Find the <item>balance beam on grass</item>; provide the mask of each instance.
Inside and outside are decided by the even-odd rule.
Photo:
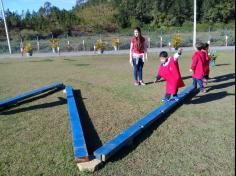
[[[73,92],[73,88],[70,86],[66,86],[66,91],[68,108],[70,119],[72,132],[72,136],[74,152],[75,161],[78,163],[80,162],[84,162],[89,160],[89,157],[85,140],[82,126],[77,108],[80,108],[78,107],[77,107]]]
[[[172,100],[165,103],[165,104],[154,110],[132,125],[127,129],[122,132],[111,140],[106,143],[101,147],[94,151],[94,155],[98,160],[105,161],[112,156],[123,147],[130,144],[137,135],[141,133],[143,129],[147,128],[149,126],[155,121],[161,117],[166,113],[179,104],[180,100],[181,101],[187,96],[194,92],[194,90],[195,90],[193,86],[189,86],[180,93],[178,94],[179,98],[179,101]]]
[[[57,90],[64,88],[64,87],[63,83],[55,83],[50,85],[42,87],[41,87],[37,89],[27,92],[24,93],[20,95],[13,97],[0,101],[0,108],[8,106],[10,106],[14,105],[23,100],[27,99],[27,98],[35,96],[45,92],[50,91],[48,90],[59,89]]]

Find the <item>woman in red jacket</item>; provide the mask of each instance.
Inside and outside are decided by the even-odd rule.
[[[141,29],[138,27],[137,26],[134,30],[134,35],[131,40],[130,49],[130,63],[133,68],[134,74],[135,85],[145,85],[145,83],[143,81],[143,66],[146,59],[147,61],[147,48],[145,43],[145,39],[142,35],[141,33]]]
[[[203,43],[199,42],[200,43],[196,43],[196,47],[197,51],[194,52],[192,58],[192,62],[190,72],[192,72],[193,84],[196,89],[198,84],[199,87],[201,92],[205,93],[206,91],[203,85],[203,81],[202,81],[205,74],[204,69],[204,56],[202,52],[201,51],[203,47]]]

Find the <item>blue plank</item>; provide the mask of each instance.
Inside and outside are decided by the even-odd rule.
[[[66,91],[68,108],[70,119],[72,132],[72,136],[74,153],[74,157],[77,158],[84,158],[88,157],[88,153],[86,144],[84,136],[83,129],[81,123],[80,118],[76,104],[73,92],[73,88],[70,86],[66,86]]]
[[[47,91],[52,90],[58,88],[58,89],[60,88],[64,88],[64,87],[63,83],[55,83],[53,84],[39,88],[28,92],[26,92],[17,96],[13,97],[0,101],[0,107],[10,106],[16,104],[21,101],[30,97],[32,97],[36,95],[38,95]]]
[[[179,94],[179,101],[172,100],[167,102],[146,115],[141,119],[136,122],[111,140],[106,143],[95,151],[94,152],[94,156],[98,159],[102,161],[105,161],[113,155],[129,142],[131,140],[135,137],[142,132],[142,130],[146,128],[152,124],[155,121],[161,117],[166,113],[179,104],[178,102],[181,101],[188,95],[194,91],[194,87],[193,86],[189,86],[180,93]]]

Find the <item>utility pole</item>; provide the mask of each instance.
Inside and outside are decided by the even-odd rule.
[[[197,2],[196,1],[198,0],[194,0],[194,17],[193,32],[193,47],[195,50],[196,38],[196,28],[197,14],[196,16],[197,12]]]
[[[2,0],[1,0],[1,4],[2,14],[4,22],[5,28],[7,39],[9,49],[9,53],[12,54],[11,49],[11,47],[9,37],[7,26],[5,16],[4,8]]]

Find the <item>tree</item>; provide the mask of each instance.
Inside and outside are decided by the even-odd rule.
[[[44,15],[47,16],[50,14],[51,10],[51,3],[49,2],[45,2],[44,5],[44,11],[45,9]]]

